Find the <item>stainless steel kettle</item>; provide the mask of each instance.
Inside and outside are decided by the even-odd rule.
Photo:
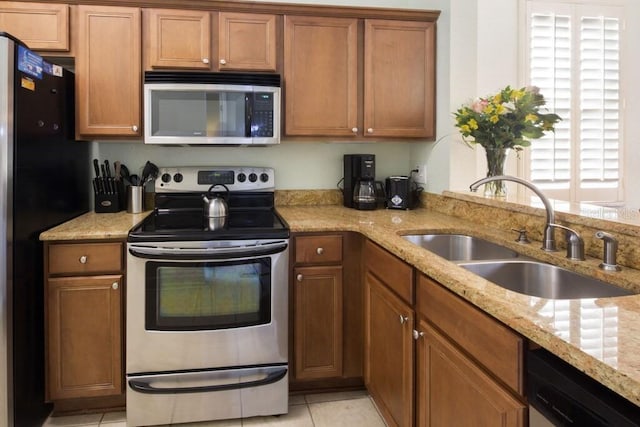
[[[206,194],[202,196],[204,204],[204,216],[209,219],[209,229],[223,228],[226,223],[226,219],[228,216],[228,206],[227,201],[229,190],[227,186],[223,184],[213,184],[208,190]],[[224,193],[212,191],[219,186],[224,187]]]

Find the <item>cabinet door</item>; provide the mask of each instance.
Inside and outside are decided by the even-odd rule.
[[[3,1],[0,5],[0,29],[18,38],[33,50],[62,51],[69,51],[70,47],[69,40],[69,8],[68,4],[9,2]]]
[[[47,357],[48,399],[53,400],[83,397],[118,395],[123,392],[122,387],[123,368],[122,361],[122,316],[121,305],[123,276],[119,275],[107,275],[86,277],[50,278],[47,283]]]
[[[412,309],[393,293],[371,273],[367,272],[365,276],[365,384],[389,426],[413,426],[414,361],[412,331],[414,321]]]
[[[343,299],[342,266],[302,267],[294,269],[295,284],[294,289],[294,335],[295,379],[311,379],[339,377],[343,374]]]
[[[525,425],[526,406],[503,388],[428,324],[421,320],[417,329],[425,334],[417,340],[417,414],[418,426],[458,426],[462,427],[485,426],[519,427]]]
[[[385,20],[365,20],[365,44],[364,59],[365,65],[364,88],[364,135],[378,137],[414,137],[433,138],[435,134],[435,22],[412,22]]]
[[[234,13],[228,12],[219,12],[219,70],[243,70],[276,71],[276,16],[267,14]]]
[[[141,136],[140,120],[141,102],[141,37],[140,8],[78,5],[79,25],[77,43],[76,72],[76,123],[78,136]]]
[[[286,87],[285,98],[285,135],[298,136],[324,135],[331,136],[356,136],[358,119],[357,42],[357,19],[292,16],[285,16],[284,79]]]
[[[145,69],[168,68],[179,69],[183,68],[208,70],[212,67],[210,63],[211,49],[211,20],[210,13],[206,11],[199,11],[164,9],[144,9],[143,14],[144,45]]]

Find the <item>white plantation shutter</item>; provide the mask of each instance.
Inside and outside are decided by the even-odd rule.
[[[617,188],[619,177],[618,173],[619,163],[618,151],[620,121],[619,64],[619,46],[620,20],[615,18],[583,16],[581,20],[580,33],[580,98],[581,102],[580,139],[581,143],[580,150],[580,186],[584,188]]]
[[[556,125],[556,132],[534,141],[527,157],[527,177],[553,198],[572,201],[614,202],[620,200],[622,193],[621,184],[622,116],[620,94],[620,37],[623,29],[621,7],[587,6],[575,3],[549,3],[531,0],[527,4],[528,82],[539,87],[547,102],[547,108],[564,119]]]

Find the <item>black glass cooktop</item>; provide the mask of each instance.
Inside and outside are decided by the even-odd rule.
[[[218,223],[212,230],[209,225],[209,218],[205,217],[202,210],[190,211],[184,211],[156,212],[144,220],[142,224],[130,232],[128,241],[178,241],[211,240],[263,239],[272,238],[289,238],[289,232],[288,226],[277,214],[274,210],[265,210],[231,210],[226,220],[222,225]]]

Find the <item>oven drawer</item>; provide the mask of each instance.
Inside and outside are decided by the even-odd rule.
[[[110,242],[108,243],[87,243],[53,244],[49,246],[48,261],[49,274],[53,275],[60,274],[80,274],[104,272],[119,272],[123,270],[123,263],[122,242]]]
[[[311,236],[295,236],[295,263],[341,263],[343,258],[342,245],[342,235],[315,235]]]
[[[133,426],[191,422],[226,419],[246,418],[254,416],[285,414],[288,409],[288,365],[272,365],[256,367],[144,375],[127,377],[127,426]]]

